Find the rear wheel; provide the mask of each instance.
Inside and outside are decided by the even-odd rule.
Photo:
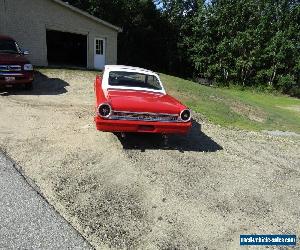
[[[33,84],[31,81],[30,83],[26,83],[24,86],[24,89],[27,90],[32,90],[33,88]]]

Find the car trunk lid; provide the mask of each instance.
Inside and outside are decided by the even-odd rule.
[[[152,92],[148,91],[120,90],[109,89],[107,95],[108,99],[111,104],[113,109],[117,111],[143,112],[153,113],[170,114],[178,114],[180,111],[180,103],[170,96],[165,94]]]

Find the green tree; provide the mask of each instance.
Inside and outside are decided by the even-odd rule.
[[[299,88],[299,10],[300,6],[298,2],[289,0],[275,1],[271,0],[258,1],[254,0],[215,0],[208,4],[203,4],[183,27],[185,35],[183,40],[188,56],[192,63],[194,68],[194,74],[198,76],[207,77],[224,84],[231,82],[245,86],[262,85],[278,89],[287,92],[291,89],[295,89]]]
[[[118,51],[118,63],[136,65],[167,73],[189,77],[206,78],[225,85],[232,83],[246,87],[253,86],[274,89],[300,96],[300,0],[181,0],[69,0],[70,3],[96,16],[123,28],[123,32],[119,34]]]

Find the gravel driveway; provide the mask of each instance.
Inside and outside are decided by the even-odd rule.
[[[0,97],[0,147],[23,167],[23,173],[34,181],[51,204],[94,246],[99,249],[119,248],[143,249],[239,249],[239,234],[279,234],[283,233],[300,235],[300,137],[276,137],[268,134],[227,129],[204,122],[196,117],[193,123],[193,129],[187,137],[171,136],[168,146],[164,147],[159,136],[133,135],[124,140],[113,134],[97,132],[93,123],[93,81],[96,73],[87,71],[55,70],[42,70],[43,74],[38,74],[33,91],[11,90],[2,93]]]

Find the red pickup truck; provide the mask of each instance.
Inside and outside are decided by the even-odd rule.
[[[5,86],[9,87],[15,85],[23,85],[27,89],[31,89],[34,76],[33,71],[33,67],[29,60],[24,56],[29,54],[28,51],[22,51],[15,40],[10,37],[0,35],[0,86]]]

